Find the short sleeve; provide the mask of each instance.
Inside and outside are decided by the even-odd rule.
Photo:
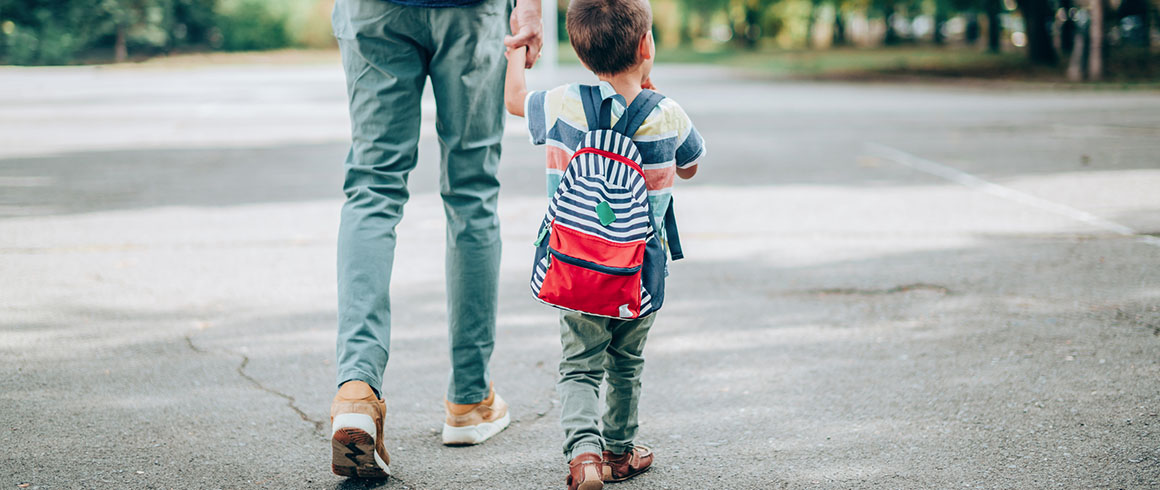
[[[547,119],[548,111],[546,105],[548,91],[533,91],[528,93],[525,99],[524,113],[530,135],[532,145],[541,145],[546,143],[549,126]]]
[[[698,159],[699,159],[705,154],[705,144],[703,138],[693,124],[691,120],[680,106],[674,104],[675,110],[673,115],[677,118],[678,134],[678,144],[675,156],[675,163],[678,168],[688,168],[696,165]]]
[[[560,115],[566,100],[566,95],[570,89],[570,85],[563,85],[547,91],[532,91],[525,98],[525,108],[524,112],[528,127],[532,144],[537,145],[545,144]]]

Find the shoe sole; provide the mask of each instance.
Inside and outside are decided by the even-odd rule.
[[[336,475],[348,477],[369,478],[381,479],[390,477],[390,468],[375,451],[375,443],[373,437],[361,429],[348,427],[337,429],[332,436],[332,470]]]
[[[507,428],[510,423],[510,413],[505,413],[504,416],[494,422],[485,422],[474,426],[458,427],[454,427],[445,423],[443,428],[442,435],[443,444],[450,446],[463,446],[479,444],[485,441]]]
[[[607,471],[605,471],[603,481],[608,482],[622,482],[647,472],[653,467],[650,463],[650,466],[644,468],[637,472],[618,478],[612,476],[610,468],[606,467]]]

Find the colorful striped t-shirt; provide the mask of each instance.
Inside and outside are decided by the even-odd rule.
[[[697,161],[705,152],[703,139],[681,107],[670,98],[665,97],[646,119],[632,138],[641,154],[641,160],[650,202],[656,222],[663,233],[664,214],[670,203],[676,168],[687,168],[697,165]],[[533,145],[547,145],[547,193],[550,199],[558,186],[571,157],[588,130],[579,84],[569,84],[546,91],[535,91],[528,94],[525,100],[525,114]],[[612,124],[616,123],[626,108],[615,98],[612,113]],[[610,84],[602,81],[599,85],[603,98],[609,98],[617,93]]]

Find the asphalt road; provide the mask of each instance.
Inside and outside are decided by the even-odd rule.
[[[640,437],[658,452],[655,470],[614,488],[1157,488],[1160,480],[1160,94],[1144,92],[1089,92],[1038,88],[776,82],[705,67],[661,67],[653,81],[683,105],[706,137],[710,152],[694,181],[677,183],[677,204],[688,258],[673,265],[668,299],[648,342]],[[347,123],[342,76],[337,64],[309,65],[0,69],[0,486],[38,488],[365,488],[377,485],[329,475],[328,407],[334,392],[335,244]],[[446,448],[438,443],[447,360],[437,145],[429,100],[418,166],[401,230],[393,293],[395,327],[386,387],[388,445],[395,477],[382,488],[560,488],[565,476],[554,383],[559,347],[553,311],[533,301],[526,287],[533,235],[543,208],[542,150],[529,146],[518,119],[510,118],[501,173],[504,250],[498,344],[491,366],[497,388],[512,405],[513,426],[482,447]],[[533,88],[581,77],[573,68],[533,76]]]

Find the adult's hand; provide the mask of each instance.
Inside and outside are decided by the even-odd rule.
[[[510,50],[526,46],[527,52],[525,68],[531,68],[539,56],[544,41],[543,36],[542,17],[540,0],[518,0],[511,14],[510,23],[512,35],[505,36],[504,43]]]

